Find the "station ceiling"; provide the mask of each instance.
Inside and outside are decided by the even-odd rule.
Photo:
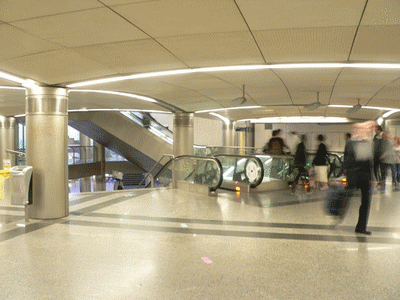
[[[345,117],[353,120],[376,119],[391,109],[400,109],[400,1],[392,0],[295,0],[80,0],[1,0],[0,8],[0,74],[12,75],[23,80],[32,80],[39,85],[61,86],[70,89],[68,109],[130,109],[196,112],[205,116],[201,111],[217,110],[218,114],[232,120],[304,116]],[[25,91],[21,88],[24,82],[0,78],[0,115],[11,116],[25,113]],[[349,115],[348,108],[359,103],[363,108]],[[309,111],[305,105],[320,101],[320,107]],[[135,98],[136,95],[148,97],[158,102],[151,102]],[[242,104],[243,88],[246,101]],[[391,117],[400,115],[395,110]]]

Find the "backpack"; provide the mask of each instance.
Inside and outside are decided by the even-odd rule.
[[[279,140],[272,140],[269,146],[269,152],[272,154],[282,154],[282,150],[281,143],[280,144]]]

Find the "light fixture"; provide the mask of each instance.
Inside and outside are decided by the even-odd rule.
[[[246,101],[247,103],[247,100],[245,96],[245,85],[243,85],[243,93],[242,97],[239,97],[235,99],[231,100],[230,105],[235,106],[241,105],[245,103]]]
[[[355,105],[346,111],[349,114],[353,114],[359,111],[362,107],[360,104],[360,99],[358,99],[358,104]]]
[[[319,92],[317,92],[317,102],[312,103],[305,106],[304,108],[308,110],[314,110],[320,107],[321,105],[321,103],[319,101]]]

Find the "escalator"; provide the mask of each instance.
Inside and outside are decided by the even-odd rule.
[[[110,149],[134,164],[140,168],[144,173],[149,172],[161,157],[166,153],[172,153],[173,149],[172,144],[172,133],[168,131],[160,125],[147,114],[141,119],[139,116],[129,112],[105,112],[97,111],[95,112],[77,112],[69,113],[69,125],[105,147]],[[163,165],[159,164],[153,169],[152,174],[157,174]]]
[[[235,190],[244,188],[248,191],[258,192],[284,189],[288,187],[287,182],[293,180],[296,175],[297,170],[294,166],[294,157],[285,155],[238,155],[220,154],[212,157],[190,156],[180,156],[173,158],[165,164],[164,168],[154,177],[153,187],[170,187],[174,179],[173,170],[175,170],[175,179],[184,181],[195,184],[206,185],[216,188],[231,190]],[[329,173],[329,178],[334,179],[341,175],[342,163],[339,157],[335,154],[330,153],[327,157],[327,162]],[[314,156],[310,155],[309,160]],[[175,167],[172,165],[175,160]]]

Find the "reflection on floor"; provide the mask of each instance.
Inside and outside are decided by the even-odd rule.
[[[125,190],[136,189],[138,186],[123,186],[113,179],[97,179],[95,175],[91,177],[84,178],[78,179],[73,179],[69,180],[69,193],[73,194],[80,193],[90,192],[107,191],[112,191],[117,190],[117,186],[119,185]]]
[[[0,204],[0,250],[1,256],[0,281],[1,299],[228,299],[400,299],[399,277],[400,273],[400,193],[387,188],[387,192],[373,195],[368,229],[372,231],[372,236],[355,235],[354,228],[358,216],[359,196],[352,197],[348,213],[342,224],[335,226],[332,219],[322,213],[321,202],[325,192],[301,193],[293,197],[288,190],[250,194],[219,191],[218,195],[208,197],[170,189],[154,189],[76,194],[70,194],[70,216],[54,221],[31,220],[25,223],[23,207]]]

